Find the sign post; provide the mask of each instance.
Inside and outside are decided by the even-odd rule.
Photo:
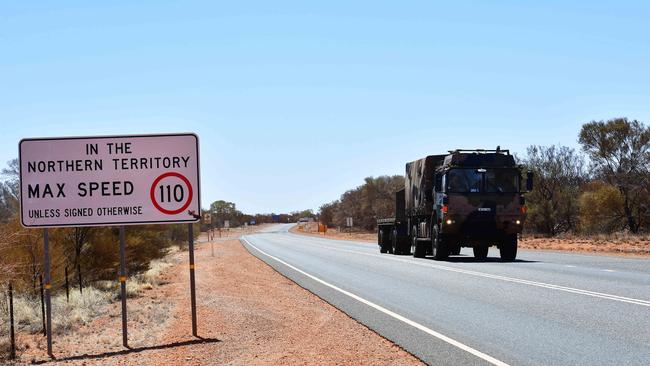
[[[125,243],[125,229],[123,225],[119,229],[119,235],[120,267],[120,272],[119,279],[121,291],[122,320],[122,335],[123,345],[125,348],[129,348],[128,343],[127,312],[127,308],[126,297],[127,299],[126,282],[127,277],[126,274]]]
[[[192,327],[192,332],[193,336],[198,337],[197,326],[196,306],[195,283],[195,274],[194,251],[193,224],[189,223],[188,225],[188,239],[189,249],[190,285],[191,305]]]
[[[123,346],[128,348],[126,293],[125,225],[187,223],[190,230],[191,291],[193,306],[193,335],[197,336],[195,302],[193,236],[191,225],[200,219],[200,189],[198,136],[190,133],[176,134],[47,138],[22,139],[19,144],[21,216],[21,224],[28,228],[44,228],[44,262],[47,322],[48,353],[52,358],[51,295],[49,240],[47,227],[120,226],[120,271],[119,275],[122,299]]]
[[[48,355],[53,359],[52,340],[51,301],[51,281],[50,264],[49,241],[49,235],[48,230],[46,227],[43,232],[44,234],[44,272],[45,282],[44,286],[45,290],[46,323],[47,351]]]

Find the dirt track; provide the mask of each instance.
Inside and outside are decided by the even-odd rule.
[[[106,314],[70,335],[55,337],[55,353],[60,362],[68,364],[141,365],[197,365],[216,364],[223,365],[314,364],[356,365],[361,364],[401,365],[422,364],[419,360],[280,275],[247,252],[236,239],[215,243],[215,257],[211,257],[210,245],[202,244],[196,252],[199,334],[204,339],[194,340],[191,336],[187,257],[187,251],[176,254],[177,263],[164,274],[168,284],[149,290],[141,297],[129,301],[130,351],[124,351],[121,346],[119,303],[111,304]],[[42,336],[26,336],[20,338],[21,343],[29,342],[30,347],[21,354],[21,361],[47,361]]]

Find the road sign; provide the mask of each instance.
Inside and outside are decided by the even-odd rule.
[[[21,222],[27,227],[85,226],[176,223],[183,222],[196,222],[200,217],[199,153],[198,136],[190,133],[181,134],[82,137],[22,139],[19,145],[21,196]]]
[[[349,227],[353,227],[353,218],[351,217],[347,217],[346,220],[346,226]]]
[[[229,227],[230,229],[230,221],[228,220],[224,220],[224,228],[228,229]]]

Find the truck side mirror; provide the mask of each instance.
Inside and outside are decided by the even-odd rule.
[[[531,192],[533,189],[533,182],[534,174],[533,172],[529,170],[527,173],[526,184],[526,188],[528,192]]]
[[[442,175],[436,175],[435,180],[435,191],[437,192],[441,192],[442,190]]]

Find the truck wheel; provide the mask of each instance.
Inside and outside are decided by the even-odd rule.
[[[448,258],[449,254],[449,249],[448,245],[443,238],[439,233],[437,226],[434,226],[432,236],[432,254],[435,260],[443,260]]]
[[[384,231],[385,230],[381,229],[378,232],[378,244],[380,248],[380,253],[385,253],[389,250],[387,250],[387,246],[385,242]]]
[[[488,254],[489,246],[488,246],[478,245],[480,246],[475,246],[473,247],[473,251],[475,259],[480,260],[482,260],[481,261],[486,259]]]
[[[459,255],[461,250],[460,236],[456,235],[445,235],[444,239],[445,245],[449,253],[449,255]]]
[[[418,258],[424,258],[426,254],[426,247],[425,247],[423,242],[419,241],[418,240],[417,231],[417,227],[413,226],[411,233],[411,250],[413,257]]]
[[[509,235],[505,238],[501,244],[500,252],[500,256],[502,261],[513,261],[516,259],[517,251],[517,234],[512,234],[514,235]]]
[[[400,247],[399,242],[398,233],[396,228],[394,228],[391,235],[391,247],[389,250],[392,254],[397,255],[401,254],[402,251]]]

